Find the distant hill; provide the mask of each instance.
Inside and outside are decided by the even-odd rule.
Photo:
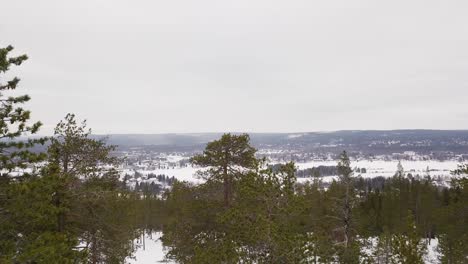
[[[462,154],[468,154],[468,130],[390,130],[386,131],[376,130],[343,130],[345,131],[325,132],[290,133],[250,133],[252,144],[258,148],[284,149],[301,151],[332,152],[346,150],[366,153],[383,154],[406,151],[415,151],[420,153],[439,152],[450,152]],[[218,139],[223,133],[189,133],[185,134],[127,134],[93,135],[93,137],[100,138],[107,137],[108,143],[118,145],[122,149],[137,147],[163,151],[199,151],[203,149],[207,142]]]

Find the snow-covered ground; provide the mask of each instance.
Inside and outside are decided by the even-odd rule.
[[[168,262],[164,260],[165,252],[164,248],[160,239],[163,233],[160,232],[155,232],[151,235],[145,233],[144,246],[143,248],[143,240],[141,239],[134,241],[138,248],[135,253],[134,258],[127,258],[126,263],[131,264],[144,264],[167,263],[175,263],[173,262]]]
[[[451,171],[456,169],[459,162],[455,161],[441,161],[430,160],[426,161],[401,161],[402,165],[406,173],[410,173],[416,175],[425,176],[428,168],[431,177],[435,177],[439,176],[446,177],[450,177]],[[394,175],[397,169],[398,161],[370,160],[361,160],[357,161],[351,161],[351,167],[366,168],[367,172],[359,175],[365,178],[370,178],[379,176],[390,177]],[[151,173],[156,175],[163,174],[170,177],[174,176],[176,178],[181,181],[186,181],[196,183],[200,183],[204,181],[195,174],[199,168],[189,167],[183,167],[169,168],[150,170],[137,170],[144,175],[147,175]],[[305,169],[320,166],[336,166],[338,161],[310,161],[312,162],[300,163],[296,163],[296,167],[299,169]],[[323,181],[330,181],[337,177],[330,176],[328,177],[323,177]],[[129,170],[125,172],[130,174],[134,172]],[[299,181],[306,181],[309,179],[299,179]]]
[[[438,251],[438,239],[431,239],[431,240],[428,246],[427,245],[427,250],[425,255],[424,258],[424,262],[427,264],[436,264],[440,263],[439,258],[440,255]]]
[[[449,176],[451,171],[456,169],[459,162],[457,161],[443,161],[430,160],[426,161],[400,161],[406,173],[425,175],[428,168],[429,168],[431,176]],[[360,160],[358,161],[351,161],[351,167],[366,168],[367,172],[361,175],[364,177],[370,178],[379,176],[390,177],[394,175],[397,169],[398,160],[391,161],[377,160]],[[297,163],[296,165],[299,169],[303,169],[321,166],[336,166],[338,161],[312,161],[305,163]]]
[[[426,176],[428,172],[433,179],[441,178],[441,182],[438,184],[448,186],[452,177],[451,171],[455,170],[460,163],[456,161],[443,161],[430,160],[426,161],[400,161],[406,174],[410,173],[414,176],[418,175],[422,177]],[[372,178],[380,176],[387,177],[392,177],[397,172],[397,166],[399,161],[395,160],[391,161],[377,160],[361,160],[357,161],[351,161],[351,168],[366,168],[366,173],[355,173],[355,177],[359,175],[364,178]],[[305,169],[320,166],[336,166],[337,161],[313,161],[305,163],[297,163],[296,165],[298,169]],[[324,182],[331,182],[337,179],[337,176],[325,176],[320,179]],[[306,182],[311,180],[311,178],[298,178],[298,182]]]

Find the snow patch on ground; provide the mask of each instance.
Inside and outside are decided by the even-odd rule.
[[[135,253],[134,258],[127,258],[126,263],[129,264],[144,264],[167,263],[176,263],[174,262],[164,260],[165,254],[165,250],[160,239],[162,236],[162,232],[155,232],[152,234],[145,234],[144,241],[145,245],[143,249],[143,239],[139,239],[135,241],[136,245],[138,248]]]
[[[424,262],[427,264],[436,264],[440,263],[439,259],[440,255],[438,251],[438,239],[431,239],[427,247],[427,249],[426,253],[424,257]]]

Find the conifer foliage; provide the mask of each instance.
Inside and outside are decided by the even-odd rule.
[[[243,169],[253,169],[256,165],[255,153],[256,151],[249,143],[250,138],[247,134],[239,135],[233,135],[228,133],[223,135],[220,139],[209,143],[204,150],[203,154],[195,156],[190,161],[195,165],[203,167],[209,167],[208,171],[203,173],[209,181],[222,181],[224,190],[224,202],[227,207],[230,205],[232,198],[232,190],[234,181],[238,179],[242,172]]]
[[[455,181],[452,188],[435,187],[428,178],[408,178],[400,162],[394,177],[387,179],[365,179],[355,176],[347,153],[343,152],[337,165],[338,178],[329,185],[323,184],[318,176],[312,183],[297,183],[295,165],[291,163],[279,166],[268,166],[263,159],[249,160],[254,166],[236,170],[229,206],[225,206],[223,199],[223,173],[224,152],[213,150],[213,145],[219,150],[227,147],[237,149],[231,141],[220,140],[208,144],[204,153],[192,160],[210,168],[204,172],[207,182],[197,185],[178,182],[167,192],[162,204],[168,220],[163,228],[163,243],[169,248],[167,257],[180,263],[384,263],[423,263],[428,241],[436,237],[439,241],[440,259],[442,263],[465,263],[468,255],[468,249],[466,239],[468,218],[466,214],[468,199],[466,195],[466,178]],[[463,166],[454,173],[466,173]],[[241,145],[245,148],[245,142],[236,142]]]
[[[24,109],[22,105],[30,100],[29,95],[11,96],[21,80],[17,76],[7,80],[4,74],[14,66],[20,66],[27,58],[26,54],[15,57],[11,56],[12,46],[0,49],[0,263],[11,260],[12,253],[22,248],[26,248],[31,246],[29,235],[35,232],[34,226],[48,224],[42,217],[53,212],[46,210],[33,211],[39,205],[37,201],[48,198],[41,196],[42,192],[32,193],[39,189],[43,190],[48,187],[43,186],[36,179],[32,179],[34,175],[29,171],[24,170],[30,165],[44,160],[45,154],[31,152],[30,148],[37,144],[45,144],[46,138],[40,138],[23,140],[19,137],[35,134],[41,126],[40,122],[30,124],[30,111]],[[43,246],[54,234],[45,234],[40,238],[34,235],[36,245]],[[18,215],[17,207],[23,208],[30,216],[27,220]],[[20,232],[21,228],[28,228],[28,232]],[[32,182],[21,183],[27,180]]]
[[[30,123],[31,112],[23,108],[22,105],[30,100],[29,95],[21,95],[17,96],[13,95],[7,96],[17,89],[20,80],[17,76],[10,79],[6,79],[4,74],[14,66],[19,66],[29,58],[25,55],[13,57],[9,54],[13,51],[12,45],[5,48],[0,48],[0,159],[1,173],[0,177],[4,178],[9,176],[9,172],[13,170],[26,168],[28,163],[37,162],[43,159],[45,155],[35,153],[27,150],[37,144],[44,144],[46,138],[40,138],[24,140],[17,139],[22,136],[34,134],[37,132],[42,124],[40,122]]]
[[[36,133],[41,125],[40,121],[29,126],[30,112],[20,106],[31,99],[27,95],[6,97],[5,94],[16,88],[20,79],[16,77],[5,82],[2,77],[0,87],[0,258],[0,263],[121,263],[136,249],[131,245],[138,233],[135,205],[139,197],[128,191],[121,183],[116,169],[119,161],[111,154],[116,147],[107,145],[104,140],[90,139],[91,130],[87,129],[85,122],[78,123],[73,114],[69,114],[56,127],[47,152],[39,153],[30,150],[35,144],[47,142],[45,138],[34,138],[21,141],[20,136],[26,136]],[[4,73],[12,66],[21,64],[28,56],[9,57],[9,53],[14,49],[9,46],[0,50],[0,74]]]

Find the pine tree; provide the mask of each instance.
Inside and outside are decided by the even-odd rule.
[[[27,173],[22,170],[35,163],[44,160],[45,155],[41,153],[34,153],[29,149],[37,144],[44,144],[47,138],[24,139],[20,139],[21,136],[29,136],[36,133],[41,126],[40,122],[30,124],[30,111],[24,109],[21,105],[29,101],[29,95],[13,96],[15,95],[7,96],[7,94],[14,91],[17,87],[20,80],[17,76],[10,80],[4,80],[3,75],[13,66],[19,66],[27,59],[26,55],[11,57],[9,53],[13,50],[12,46],[0,49],[0,91],[0,262],[8,262],[8,259],[17,257],[23,253],[24,246],[27,245],[27,238],[18,236],[26,226],[15,220],[23,213],[32,213],[28,207],[15,207],[24,204],[24,198],[29,196],[21,194],[23,191],[29,193],[29,183],[22,184],[29,180],[37,172]],[[12,171],[20,171],[18,173],[13,176]]]
[[[448,204],[442,208],[437,212],[439,223],[439,233],[438,237],[439,241],[439,249],[440,256],[439,260],[444,264],[457,264],[466,263],[468,255],[468,181],[466,176],[468,175],[468,164],[458,166],[460,167],[452,173],[460,178],[452,180],[452,191],[449,198]]]
[[[115,168],[119,161],[116,157],[111,155],[115,148],[106,144],[104,140],[98,140],[90,138],[91,130],[86,128],[86,122],[78,123],[73,114],[69,114],[56,127],[54,136],[48,149],[49,159],[49,171],[57,174],[61,183],[54,193],[54,203],[58,211],[56,222],[58,233],[72,233],[86,243],[85,249],[89,252],[89,262],[94,263],[123,261],[133,250],[130,243],[136,236],[135,223],[131,220],[134,213],[130,204],[132,198],[120,184],[118,174]]]
[[[115,146],[106,146],[104,141],[90,139],[91,130],[86,128],[86,120],[78,124],[73,114],[67,114],[64,121],[60,121],[55,130],[54,136],[51,140],[51,144],[48,149],[49,167],[55,169],[58,175],[62,176],[64,186],[56,190],[55,201],[57,208],[61,208],[65,196],[73,196],[72,192],[74,192],[80,184],[80,180],[104,175],[107,172],[99,165],[111,165],[115,163],[116,159],[109,156],[110,152],[114,150]],[[57,230],[60,232],[65,229],[65,210],[61,210],[57,220]]]
[[[306,237],[301,232],[302,230],[297,222],[301,213],[303,204],[295,193],[295,168],[293,162],[281,166],[274,171],[270,168],[248,173],[238,182],[238,195],[243,198],[235,201],[229,209],[222,216],[220,220],[229,232],[229,237],[238,244],[240,262],[273,263],[296,263],[305,258],[305,251]]]
[[[401,163],[401,161],[398,161],[397,167],[396,176],[402,178],[400,177],[404,177],[404,169]]]
[[[373,253],[373,259],[374,263],[379,264],[391,264],[394,262],[392,248],[392,235],[388,231],[384,231],[378,238],[377,244]]]
[[[11,239],[3,240],[9,236],[2,236],[0,246],[1,250],[0,259],[0,263],[75,263],[84,260],[85,252],[77,249],[79,242],[77,237],[70,232],[57,232],[55,221],[60,210],[54,205],[53,199],[55,190],[62,186],[62,179],[55,174],[46,174],[39,176],[33,176],[22,182],[14,182],[10,183],[8,194],[10,198],[6,208],[12,213],[5,227]]]
[[[203,153],[204,154],[197,155],[191,158],[191,162],[195,165],[203,167],[209,167],[208,171],[204,172],[205,178],[210,181],[218,181],[223,182],[224,194],[224,203],[226,207],[229,207],[232,199],[232,190],[234,182],[245,169],[252,169],[256,167],[255,149],[249,143],[250,138],[247,134],[239,135],[232,135],[228,133],[223,135],[221,139],[208,143]]]
[[[395,235],[392,239],[392,251],[396,260],[396,263],[402,263],[423,264],[423,256],[426,249],[424,243],[421,242],[421,238],[417,231],[413,215],[408,212],[406,231],[403,233]]]
[[[29,124],[31,113],[20,106],[30,100],[29,95],[13,96],[6,97],[5,93],[11,92],[16,89],[20,80],[17,76],[5,82],[0,81],[0,170],[1,168],[0,180],[4,181],[11,171],[17,169],[22,169],[26,168],[28,164],[40,161],[45,158],[44,154],[32,152],[28,149],[37,144],[44,144],[47,138],[42,138],[23,140],[18,140],[18,138],[25,135],[29,135],[37,133],[42,124],[39,122]],[[28,57],[24,55],[10,58],[9,53],[13,50],[12,46],[0,49],[0,74],[4,74],[9,70],[11,66],[20,66]]]
[[[338,227],[334,230],[338,238],[337,248],[338,256],[341,262],[348,263],[358,263],[359,259],[360,251],[359,241],[355,240],[355,220],[353,216],[353,211],[356,201],[356,196],[354,186],[353,171],[350,165],[350,160],[345,150],[340,154],[340,159],[337,166],[339,179],[337,185],[339,197],[335,197],[334,214],[332,218],[336,220]]]
[[[305,234],[306,242],[304,251],[306,258],[310,260],[310,262],[315,264],[322,263],[328,263],[332,262],[334,253],[333,246],[334,241],[332,235],[334,226],[327,217],[331,206],[329,196],[325,190],[321,189],[321,183],[314,180],[312,184],[298,185],[299,192],[297,193],[304,201],[302,206],[304,214],[304,219],[299,224],[304,225],[304,229],[301,233]]]
[[[343,223],[344,239],[344,245],[346,249],[352,241],[351,231],[352,219],[352,210],[354,201],[353,188],[354,188],[352,176],[352,170],[350,166],[350,161],[348,156],[345,151],[340,155],[340,160],[337,167],[338,167],[339,178],[345,189],[344,197],[342,201],[341,208],[341,215]]]

